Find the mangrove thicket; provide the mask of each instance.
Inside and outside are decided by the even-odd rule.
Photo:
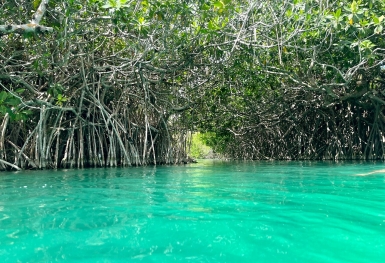
[[[385,91],[385,2],[381,0],[269,0],[137,0],[9,0],[0,2],[0,170],[15,169],[71,168],[180,163],[187,162],[192,132],[199,132],[202,140],[217,153],[229,158],[244,159],[384,159]]]

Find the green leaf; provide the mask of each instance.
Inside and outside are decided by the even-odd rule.
[[[292,10],[288,9],[286,12],[286,16],[289,17],[291,17],[293,13]]]
[[[341,15],[342,12],[341,8],[335,11],[337,12],[334,13],[334,17],[338,20],[338,19]]]
[[[210,9],[210,6],[206,4],[204,4],[201,6],[201,10],[202,10],[206,11]]]
[[[224,7],[224,3],[223,5],[222,1],[215,1],[213,5],[215,5],[213,6],[219,9],[223,9]]]
[[[373,19],[372,17],[374,24],[379,24],[380,23],[380,19],[376,16],[373,16]]]
[[[41,0],[34,0],[33,3],[33,8],[36,10],[39,6],[41,2]]]
[[[107,9],[113,7],[108,3],[104,5],[103,4],[102,8]]]
[[[356,14],[359,10],[359,6],[357,2],[355,1],[353,1],[350,7],[351,10],[350,11],[354,14]]]
[[[62,94],[58,94],[57,96],[57,100],[56,105],[61,106],[62,106],[64,101],[65,103],[68,99],[64,96]]]
[[[116,5],[115,1],[111,0],[107,0],[106,3],[101,7],[103,8],[107,8],[105,9],[109,8],[113,8],[117,6]]]
[[[20,88],[15,91],[15,92],[19,94],[23,93],[25,90],[26,89]]]
[[[369,40],[365,40],[361,42],[360,45],[360,49],[365,50],[370,50],[374,47],[376,46]]]
[[[384,16],[378,17],[375,15],[373,15],[372,19],[374,24],[377,25],[381,25],[381,24],[385,17]]]
[[[13,116],[13,120],[18,121],[24,120],[22,121],[27,120],[27,116],[26,116],[22,114],[16,114]]]
[[[143,17],[139,17],[138,22],[138,23],[142,25],[143,24],[145,23],[145,18]]]
[[[19,105],[20,104],[20,100],[14,97],[10,97],[12,98],[8,98],[6,102],[8,105],[15,107]]]
[[[380,25],[378,26],[374,29],[375,34],[376,33],[377,34],[381,34],[383,30],[383,26],[381,25]]]
[[[14,120],[16,116],[15,115],[10,109],[7,109],[7,111],[11,120]]]
[[[211,30],[215,30],[216,28],[215,23],[214,25],[213,21],[209,21],[208,26],[209,29]]]
[[[3,106],[5,105],[0,105],[0,114],[3,114],[4,115],[8,112],[7,107]]]
[[[4,91],[3,91],[1,92],[0,93],[0,102],[4,102],[6,99],[8,94]]]

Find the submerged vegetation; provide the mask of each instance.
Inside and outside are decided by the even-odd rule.
[[[231,158],[256,159],[384,159],[385,149],[385,42],[384,38],[385,2],[380,0],[283,0],[262,1],[198,0],[44,0],[0,2],[0,169],[119,166],[185,162],[192,132],[201,132],[203,141],[216,152]]]

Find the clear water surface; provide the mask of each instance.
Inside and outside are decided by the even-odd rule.
[[[197,164],[182,166],[169,166],[48,171],[4,172],[0,174],[0,262],[260,262],[385,262],[385,172],[358,175],[385,168],[385,163],[283,162],[236,162],[204,161]]]

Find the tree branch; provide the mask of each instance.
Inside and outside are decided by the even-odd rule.
[[[10,166],[15,169],[19,171],[21,171],[21,168],[4,160],[0,159],[0,163]]]
[[[49,0],[42,0],[30,23],[18,25],[0,25],[0,36],[3,35],[13,33],[23,34],[24,33],[39,33],[52,32],[54,28],[50,27],[40,26],[40,22],[46,10],[46,6],[48,5]]]

